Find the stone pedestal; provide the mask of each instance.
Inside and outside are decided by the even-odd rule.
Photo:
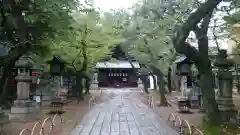
[[[220,113],[221,113],[222,120],[226,122],[235,122],[236,118],[237,112],[233,103],[232,94],[233,89],[232,82],[233,84],[233,79],[232,72],[228,70],[230,70],[230,69],[234,64],[232,60],[228,59],[227,60],[227,55],[226,50],[220,50],[220,53],[215,63],[214,63],[219,69],[217,77],[218,81],[219,90],[219,94],[217,98],[217,101]]]
[[[218,107],[220,111],[222,118],[225,122],[234,122],[231,120],[234,120],[237,113],[237,111],[233,103],[232,92],[233,87],[232,86],[232,80],[233,82],[232,73],[229,71],[222,71],[220,70],[217,77],[218,77],[219,87],[219,94],[217,98]]]
[[[39,106],[36,104],[37,103],[29,100],[17,100],[13,103],[15,104],[11,107],[11,110],[9,114],[9,120],[22,121],[26,121],[36,119],[40,118],[39,117]]]
[[[11,108],[11,110],[9,114],[9,119],[12,120],[21,121],[25,121],[34,119],[38,118],[39,106],[37,106],[36,102],[29,100],[29,96],[30,84],[32,81],[32,79],[30,75],[30,64],[24,61],[20,61],[23,59],[20,59],[15,65],[18,69],[18,75],[16,78],[17,82],[18,80],[17,87],[17,99],[18,100],[14,101],[14,104]]]
[[[9,123],[9,119],[7,115],[3,112],[1,106],[0,108],[0,125],[3,125],[7,123],[8,121]],[[1,131],[1,130],[0,129],[0,131]]]
[[[53,89],[56,89],[56,82],[52,81],[50,81],[50,83],[45,86],[42,87],[36,90],[36,94],[35,97],[39,97],[40,99],[41,104],[40,102],[40,104],[43,106],[48,105],[50,105],[51,101],[54,97],[56,94],[55,90]]]
[[[60,88],[60,92],[59,96],[64,102],[68,99],[67,98],[68,89],[64,88]]]
[[[67,100],[67,91],[61,87],[61,76],[55,76],[54,79],[56,85],[54,90],[53,88],[53,95],[54,93],[53,98],[60,98],[63,102]]]
[[[91,82],[90,86],[90,90],[97,90],[98,88],[98,82],[99,84],[98,79],[98,74],[96,73],[94,73],[92,82]]]
[[[92,81],[90,85],[90,90],[97,90],[98,88],[98,81]]]
[[[41,104],[42,106],[49,105],[50,105],[51,99],[52,101],[52,96],[47,93],[42,95]]]
[[[36,92],[36,96],[35,96],[37,98],[38,97],[40,99],[40,103],[39,104],[41,104],[42,106],[45,106],[45,105],[50,105],[50,103],[53,97],[52,94],[50,93],[51,92],[50,89],[46,89],[49,90],[50,92],[46,92],[46,90],[43,91],[41,91],[40,90]]]
[[[144,89],[144,86],[140,78],[139,78],[137,83],[138,85],[139,90],[140,89]]]

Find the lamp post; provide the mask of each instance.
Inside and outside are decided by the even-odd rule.
[[[233,79],[234,77],[234,81],[232,81],[236,84],[237,92],[240,93],[240,85],[239,70],[239,64],[235,62],[234,66],[235,72]],[[238,53],[233,53],[229,54],[226,55],[230,56],[240,56],[240,54]],[[213,57],[217,57],[219,55],[210,55]]]
[[[217,98],[218,105],[223,121],[228,122],[230,122],[235,115],[236,113],[235,107],[233,103],[232,94],[233,85],[232,87],[233,78],[232,73],[230,70],[230,69],[234,64],[233,60],[227,58],[227,51],[222,49],[221,51],[220,49],[219,55],[216,60],[214,64],[217,68],[218,66],[218,72],[217,79],[218,77],[219,94]]]
[[[17,100],[14,101],[14,105],[11,107],[11,111],[9,114],[9,119],[12,120],[28,120],[37,117],[36,113],[37,114],[39,110],[39,109],[34,101],[30,100],[30,96],[29,98],[30,92],[30,85],[32,82],[32,78],[30,74],[30,71],[33,66],[33,64],[28,56],[22,56],[15,64],[16,69],[17,67],[18,73],[16,77],[17,83]]]
[[[58,84],[57,86],[57,90],[56,92],[58,93],[54,93],[54,96],[60,96],[60,90],[59,92],[61,85],[61,77],[60,77],[63,71],[65,66],[65,62],[58,57],[56,56],[54,56],[52,60],[46,62],[50,65],[50,72],[54,79],[57,83]]]

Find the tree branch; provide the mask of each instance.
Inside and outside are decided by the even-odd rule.
[[[19,59],[22,55],[26,53],[30,50],[31,50],[32,46],[33,45],[29,43],[31,42],[27,42],[27,43],[20,44],[15,47],[11,49],[6,57],[6,59],[4,59],[4,61],[0,63],[0,66],[4,66],[5,65],[10,61],[15,61]]]
[[[76,60],[75,58],[72,62],[72,67],[76,70],[77,70],[76,66],[74,64]]]
[[[216,29],[214,28],[218,27],[216,25],[216,20],[214,20],[213,34],[214,39],[218,50],[218,54],[220,50],[220,48],[216,34],[215,35]]]
[[[196,26],[194,30],[196,36],[198,41],[198,48],[200,49],[198,49],[200,53],[200,55],[206,59],[208,59],[208,38],[207,34],[209,26],[209,25],[213,11],[212,11],[204,17],[200,25],[200,27]]]
[[[80,71],[82,72],[86,70],[87,68],[87,63],[88,61],[86,49],[87,46],[86,39],[88,33],[88,29],[86,24],[85,27],[82,40],[81,39],[82,49],[83,61],[83,65]]]
[[[185,53],[186,51],[182,48],[187,48],[185,42],[186,38],[188,37],[189,33],[197,24],[202,19],[214,9],[222,0],[208,0],[198,8],[195,12],[191,14],[182,26],[177,32],[173,38],[173,43],[175,48],[177,52],[181,53]],[[186,47],[183,47],[184,46]]]

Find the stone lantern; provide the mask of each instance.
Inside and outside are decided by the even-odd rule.
[[[187,97],[187,96],[189,92],[188,90],[189,86],[193,86],[191,85],[192,83],[191,79],[192,77],[191,67],[193,63],[193,62],[184,56],[182,56],[174,62],[174,64],[175,62],[177,66],[176,71],[177,69],[176,74],[178,77],[176,78],[179,78],[180,86],[180,88],[178,84],[178,88],[179,88],[181,92],[181,96],[183,97]]]
[[[30,69],[32,68],[33,64],[29,61],[29,57],[23,56],[25,57],[21,57],[15,64],[16,69],[17,67],[17,74],[16,78],[17,82],[17,100],[14,101],[14,104],[11,109],[11,113],[9,115],[9,119],[12,120],[18,120],[23,121],[35,118],[36,115],[39,110],[35,102],[34,102],[29,99],[30,91],[30,85],[32,82],[32,78],[30,75]]]
[[[191,80],[192,76],[191,67],[193,63],[191,60],[184,56],[182,56],[174,62],[176,65],[176,78],[178,83],[177,86],[177,90],[178,88],[181,92],[181,95],[179,96],[177,96],[178,108],[180,112],[188,112],[190,107],[198,102],[196,96],[191,96],[190,94],[192,85],[192,81]]]
[[[98,75],[99,74],[95,73],[94,72],[92,81],[90,85],[90,89],[94,90],[97,89],[98,89]]]
[[[49,64],[50,64],[50,73],[54,76],[60,76],[62,72],[63,71],[65,66],[65,62],[58,57],[54,56],[52,60],[46,62]]]
[[[232,117],[236,116],[236,111],[233,102],[232,98],[232,94],[233,86],[232,87],[233,79],[232,73],[230,70],[231,66],[232,68],[234,64],[233,60],[229,59],[227,59],[227,51],[225,50],[220,50],[219,55],[216,60],[214,64],[217,68],[218,66],[218,72],[217,76],[219,89],[219,94],[217,98],[217,101],[220,113],[221,113],[222,118],[225,122],[229,122],[233,119],[236,119]]]
[[[54,96],[60,98],[61,88],[61,75],[64,70],[65,64],[65,62],[61,59],[59,58],[61,57],[54,56],[52,60],[46,62],[49,64],[50,64],[50,72],[52,76],[53,76],[57,86],[56,89],[53,89]]]

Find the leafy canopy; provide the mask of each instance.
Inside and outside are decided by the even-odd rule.
[[[171,41],[171,37],[174,33],[174,29],[185,20],[188,15],[187,13],[191,12],[188,7],[189,7],[193,4],[191,0],[169,1],[161,1],[147,0],[143,0],[142,2],[135,5],[134,12],[131,16],[129,20],[129,24],[123,34],[123,36],[127,38],[127,42],[125,45],[125,50],[142,64],[146,65],[148,68],[151,67],[157,68],[159,70],[163,73],[166,73],[168,67],[172,62],[175,58],[175,52]]]

